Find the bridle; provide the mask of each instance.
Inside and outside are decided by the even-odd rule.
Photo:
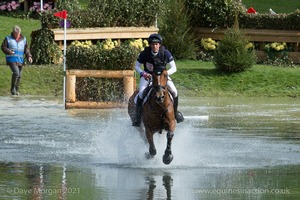
[[[156,95],[156,102],[160,104],[164,101],[167,89],[167,80],[164,82],[166,83],[161,83],[161,76],[164,76],[165,79],[169,79],[168,78],[168,76],[164,73],[164,69],[159,70],[155,71],[154,71],[152,75],[157,77],[157,83],[154,84],[155,81],[153,79],[153,88]],[[162,85],[163,84],[165,85]]]

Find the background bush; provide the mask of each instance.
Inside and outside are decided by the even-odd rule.
[[[214,27],[225,28],[232,27],[235,19],[235,15],[241,13],[246,12],[246,9],[240,1],[232,0],[186,0],[186,4],[188,12],[191,16],[191,27],[207,27],[216,28]]]
[[[137,49],[125,43],[121,45],[110,50],[106,50],[102,48],[100,42],[96,45],[90,45],[88,48],[86,47],[71,45],[67,48],[66,57],[66,63],[68,69],[75,69],[96,70],[133,70],[135,59],[136,61],[139,51]]]
[[[71,21],[71,27],[75,28],[108,27],[120,26],[127,27],[132,26],[137,27],[142,26],[146,27],[150,26],[154,26],[156,18],[160,14],[164,7],[164,3],[160,0],[133,0],[129,1],[125,0],[95,0],[89,1],[88,8],[83,8],[79,5],[77,0],[72,0],[70,1],[57,1],[58,3],[56,9],[51,12],[45,13],[45,17],[48,13],[49,22],[48,27],[53,28],[58,28],[59,26],[58,22],[61,20],[53,16],[53,12],[54,13],[61,10],[68,10],[68,20]]]
[[[246,48],[246,45],[249,43],[243,32],[235,28],[231,28],[226,31],[223,38],[219,43],[214,55],[214,64],[217,70],[224,72],[230,72],[228,73],[236,72],[240,72],[244,71],[248,69],[254,65],[256,61],[256,57],[254,51]]]
[[[196,59],[196,52],[197,48],[196,47],[195,38],[191,30],[190,21],[190,16],[186,11],[185,4],[185,0],[166,0],[165,3],[166,8],[167,8],[160,18],[159,23],[159,31],[163,38],[163,45],[167,47],[171,52],[176,59]]]
[[[33,58],[33,63],[36,64],[57,64],[61,63],[63,59],[62,50],[54,40],[54,36],[52,31],[50,29],[46,28],[42,28],[31,33],[31,41],[32,41],[30,46],[31,50],[31,53],[34,59]]]
[[[278,14],[274,15],[266,14],[259,14],[253,15],[255,14],[240,13],[239,16],[240,27],[242,28],[257,29],[261,29],[282,30],[300,30],[300,24],[298,23],[294,23],[300,20],[300,10],[296,9],[294,12],[286,14]]]

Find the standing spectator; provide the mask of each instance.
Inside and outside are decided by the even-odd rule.
[[[29,49],[26,38],[21,33],[21,29],[18,25],[14,26],[11,35],[6,36],[2,43],[1,48],[2,50],[6,56],[6,62],[9,66],[12,72],[11,85],[11,94],[14,95],[18,95],[19,86],[22,72],[22,69],[24,65],[24,56],[25,54],[28,61],[28,62],[32,63],[32,56]]]

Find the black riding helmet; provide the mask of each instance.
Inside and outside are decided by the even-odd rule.
[[[161,35],[157,34],[151,34],[148,39],[148,42],[149,44],[154,43],[162,43],[162,39]]]

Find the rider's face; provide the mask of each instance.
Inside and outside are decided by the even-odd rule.
[[[157,53],[159,51],[159,47],[162,45],[159,43],[152,43],[150,44],[151,50],[155,53]]]

